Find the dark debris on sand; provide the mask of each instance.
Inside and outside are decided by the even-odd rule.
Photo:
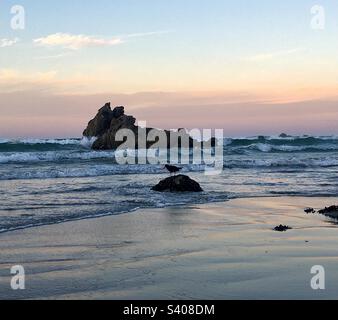
[[[320,214],[333,218],[338,219],[338,205],[331,205],[333,206],[326,207],[323,209],[317,211],[314,209],[310,207],[305,209],[304,212],[308,214],[314,213],[313,214],[317,213]]]
[[[316,210],[312,208],[308,208],[304,210],[305,212],[305,213],[309,214],[313,213],[316,213]]]
[[[286,232],[287,230],[291,230],[292,228],[288,226],[282,225],[278,225],[280,226],[276,226],[273,230],[279,232]]]

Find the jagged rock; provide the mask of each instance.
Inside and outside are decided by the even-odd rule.
[[[124,107],[122,106],[120,107],[115,107],[115,108],[112,112],[113,118],[116,118],[117,119],[123,116],[124,114]]]
[[[111,103],[108,103],[98,111],[98,113],[94,119],[90,121],[87,127],[83,133],[84,136],[89,137],[98,137],[102,135],[109,129],[111,122],[114,117],[114,114],[111,109],[110,104]]]
[[[152,148],[156,143],[156,147],[165,148],[172,148],[179,147],[184,139],[188,143],[190,148],[194,147],[195,140],[189,136],[185,129],[181,129],[177,132],[147,128],[141,128],[135,125],[136,119],[132,116],[125,115],[124,107],[120,106],[115,108],[112,111],[110,103],[108,103],[100,109],[94,119],[89,122],[87,127],[84,131],[82,135],[88,138],[96,137],[96,140],[93,145],[92,148],[96,150],[112,150],[116,149],[126,141],[119,141],[116,138],[116,134],[122,129],[126,129],[131,131],[134,133],[136,141],[127,146],[129,149],[148,148],[146,149]],[[159,140],[158,138],[153,141],[147,141],[146,138],[151,130],[156,137],[161,136],[161,135],[166,137],[165,145],[158,144]]]
[[[318,211],[318,213],[332,218],[337,219],[338,217],[338,206],[336,205],[332,205],[334,206],[326,207],[323,209]]]
[[[164,192],[202,192],[203,190],[199,184],[200,183],[198,183],[187,176],[183,175],[178,175],[176,176],[170,177],[163,180],[159,182],[156,186],[152,188],[153,191]]]

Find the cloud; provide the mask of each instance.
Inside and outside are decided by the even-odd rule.
[[[118,45],[126,42],[126,39],[144,37],[164,34],[173,32],[171,31],[153,31],[155,32],[137,33],[124,35],[107,38],[85,35],[81,34],[77,35],[66,33],[57,33],[33,40],[36,45],[47,47],[61,47],[65,49],[78,50],[82,48],[89,47],[108,47]]]
[[[0,48],[10,47],[14,45],[19,42],[19,38],[10,39],[2,38],[4,39],[0,39]]]
[[[0,83],[5,81],[9,82],[13,81],[14,82],[29,80],[29,81],[34,80],[38,81],[41,80],[47,80],[54,79],[57,73],[56,71],[40,72],[33,73],[29,74],[26,74],[16,70],[12,69],[0,69]]]
[[[62,47],[67,49],[76,50],[86,47],[93,47],[112,46],[120,44],[123,42],[121,38],[112,38],[108,39],[100,38],[84,35],[75,35],[64,33],[57,33],[53,34],[40,38],[32,40],[35,44],[47,47]]]
[[[42,72],[27,73],[12,69],[0,69],[0,93],[19,92],[17,91],[33,90],[37,88],[42,91],[53,91],[60,87],[58,84],[59,82],[57,78],[57,71],[51,70],[52,71]]]
[[[257,62],[261,61],[270,60],[274,58],[286,56],[294,54],[299,52],[303,50],[298,48],[297,48],[295,49],[286,50],[282,51],[279,51],[267,53],[258,54],[250,57],[245,58],[244,60],[248,61]]]

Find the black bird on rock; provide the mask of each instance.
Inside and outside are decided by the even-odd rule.
[[[177,173],[182,170],[182,168],[170,165],[165,165],[165,168],[171,173],[169,174],[173,174]]]

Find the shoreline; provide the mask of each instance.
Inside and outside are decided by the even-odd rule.
[[[337,198],[336,196],[330,195],[321,196],[291,195],[275,195],[271,194],[271,196],[251,196],[236,198],[230,198],[226,200],[213,201],[209,203],[196,203],[174,204],[169,204],[162,207],[141,207],[132,209],[128,211],[123,211],[115,213],[100,214],[91,216],[83,216],[83,217],[60,221],[58,222],[44,223],[33,225],[24,226],[6,230],[0,230],[0,236],[8,233],[43,227],[58,225],[69,223],[89,220],[93,220],[108,217],[113,217],[122,215],[131,214],[138,212],[138,211],[153,210],[167,209],[171,208],[180,207],[183,211],[186,206],[188,208],[194,206],[214,205],[222,203],[226,203],[231,201],[251,199],[261,199],[270,198],[274,199],[283,198],[310,198],[308,199],[317,198]],[[322,208],[316,208],[319,210]]]
[[[61,223],[8,232],[0,234],[0,245],[2,253],[0,259],[0,299],[205,299],[297,299],[338,298],[338,277],[336,251],[335,247],[338,239],[337,226],[334,220],[320,215],[308,215],[302,211],[307,207],[322,207],[338,202],[334,197],[269,197],[238,199],[208,204],[196,204],[155,209],[140,209],[136,212]],[[324,292],[313,291],[310,286],[310,268],[318,263],[326,266],[331,286]],[[26,290],[19,292],[10,290],[10,266],[22,264],[26,270]],[[273,227],[280,224],[290,225],[294,229],[281,233],[273,231]],[[336,281],[337,287],[331,285]]]

